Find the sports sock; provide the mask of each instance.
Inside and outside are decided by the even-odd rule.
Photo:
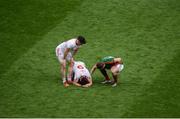
[[[104,78],[107,80],[110,80],[109,76],[108,75]]]
[[[109,75],[108,77],[107,73],[105,69],[101,69],[103,70],[100,70],[103,75],[104,76],[106,80],[110,80]]]
[[[63,78],[63,83],[67,82],[66,81],[66,78]]]

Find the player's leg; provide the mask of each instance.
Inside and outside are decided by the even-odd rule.
[[[70,52],[67,56],[67,60],[69,61],[68,74],[68,80],[71,80],[72,78],[73,68],[74,64],[74,60]]]
[[[117,84],[118,80],[118,75],[120,72],[118,67],[117,66],[113,66],[111,69],[112,75],[114,80],[113,80],[112,85],[114,88]]]
[[[59,68],[61,68],[61,72],[63,83],[65,87],[68,87],[69,85],[66,80],[66,60],[61,60],[60,65],[61,63],[61,67]]]
[[[66,80],[66,61],[65,60],[60,62],[61,66],[61,73],[63,81],[63,84]]]
[[[116,74],[112,73],[112,74],[114,81],[112,83],[112,87],[113,87],[117,86],[118,78],[118,74]]]
[[[63,54],[60,49],[61,48],[57,48],[56,51],[56,56],[57,56],[60,63],[60,71],[62,78],[63,83],[66,88],[68,85],[66,81],[66,60],[63,59]]]
[[[120,71],[125,67],[121,64],[116,64],[118,65],[114,65],[111,69],[112,74],[114,81],[113,80],[112,85],[114,88],[117,84],[118,80],[118,76],[120,73]]]
[[[102,73],[105,78],[106,79],[102,82],[100,83],[104,83],[103,84],[111,82],[111,81],[108,75],[106,70],[104,69],[99,69],[101,73]]]

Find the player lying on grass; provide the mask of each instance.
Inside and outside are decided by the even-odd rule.
[[[99,61],[101,62],[96,63],[92,68],[91,70],[91,74],[93,74],[93,73],[96,69],[97,68],[99,69],[105,78],[106,79],[102,82],[103,84],[107,83],[111,83],[114,88],[117,84],[118,78],[118,74],[120,74],[120,70],[121,72],[124,67],[123,63],[121,58],[115,58],[111,56],[108,56],[103,58]],[[111,81],[106,71],[106,69],[111,71],[112,73],[113,79],[115,80]]]
[[[60,44],[56,47],[56,55],[60,63],[61,68],[61,72],[60,70],[62,77],[63,83],[65,87],[69,86],[69,85],[66,80],[66,66],[67,60],[70,65],[69,66],[68,78],[71,79],[72,73],[72,68],[74,60],[73,57],[77,52],[80,46],[86,43],[85,38],[81,36],[76,37],[78,38],[74,38]]]
[[[73,84],[79,87],[90,87],[92,84],[92,79],[90,74],[84,63],[80,61],[75,61],[73,67],[73,75],[71,80],[68,79],[68,83],[71,84]]]

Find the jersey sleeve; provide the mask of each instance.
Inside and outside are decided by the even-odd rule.
[[[68,41],[67,42],[67,48],[72,49],[73,49],[76,45],[74,40],[70,40]]]

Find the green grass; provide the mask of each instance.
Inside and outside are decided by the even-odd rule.
[[[152,84],[148,86],[137,100],[137,103],[133,104],[132,109],[128,111],[125,115],[127,118],[127,116],[131,117],[132,115],[135,117],[179,117],[179,110],[180,104],[178,99],[180,99],[180,95],[178,94],[180,90],[179,86],[180,82],[179,80],[180,74],[179,68],[180,66],[180,54],[178,50],[177,53],[170,62],[169,60],[168,63],[165,67],[164,70],[161,71]]]
[[[20,0],[1,0],[0,3],[0,11],[1,21],[0,26],[1,24],[0,31],[1,38],[0,51],[0,57],[1,55],[0,62],[0,75],[6,71],[13,63],[15,61],[25,53],[30,48],[38,41],[41,40],[43,35],[44,35],[57,24],[64,20],[64,18],[81,3],[79,0],[68,0],[70,1],[62,0],[61,1],[55,0],[51,1],[45,0],[26,0],[28,1]],[[4,63],[7,62],[9,63]]]
[[[179,75],[179,68],[180,38],[179,34],[180,28],[180,2],[177,0],[111,0],[80,0],[57,1],[43,0],[37,1],[33,0],[25,1],[20,0],[15,2],[11,0],[4,1],[0,0],[1,25],[0,50],[1,55],[0,62],[0,96],[0,117],[180,117],[179,92],[180,88]],[[64,40],[80,35],[85,36],[88,43],[81,48],[75,58],[84,61],[89,68],[97,61],[98,57],[110,55],[122,57],[125,64],[125,68],[122,73],[120,79],[121,84],[114,88],[108,85],[103,85],[99,83],[104,79],[98,71],[93,76],[94,84],[90,89],[85,89],[72,86],[68,88],[64,88],[59,82],[60,77],[59,72],[59,65],[55,55],[55,47]]]

